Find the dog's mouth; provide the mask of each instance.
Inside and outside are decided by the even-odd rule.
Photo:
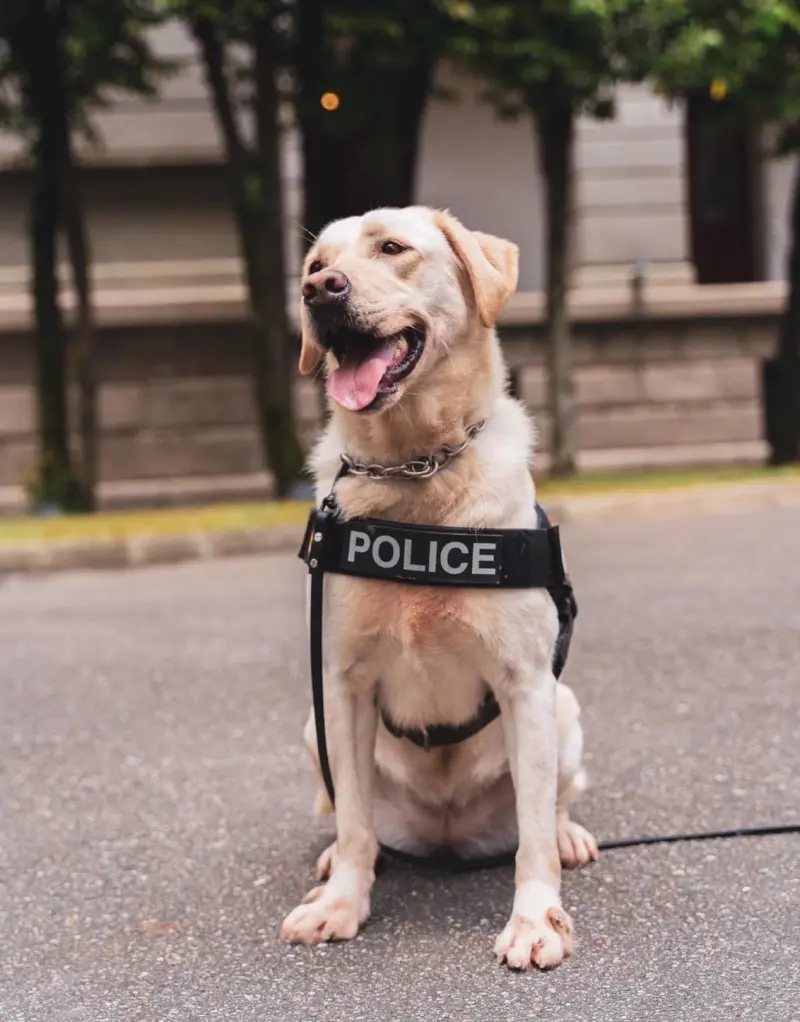
[[[412,326],[391,337],[379,337],[344,327],[328,332],[324,342],[338,360],[338,367],[331,372],[328,378],[327,389],[329,396],[344,409],[350,411],[375,411],[397,392],[397,385],[413,372],[423,352],[425,340],[424,330],[418,326]]]

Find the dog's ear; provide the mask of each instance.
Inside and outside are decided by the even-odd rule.
[[[449,212],[443,211],[436,214],[436,222],[469,276],[481,322],[488,327],[494,324],[500,311],[517,287],[519,247],[511,242],[491,235],[468,230]]]
[[[306,375],[312,372],[317,366],[324,353],[307,321],[306,313],[301,311],[301,349],[299,363],[299,370],[301,374]]]

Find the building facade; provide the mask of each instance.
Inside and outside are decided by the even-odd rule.
[[[630,280],[644,278],[647,301],[632,357],[643,364],[668,354],[672,370],[710,344],[704,332],[722,339],[732,331],[722,321],[735,306],[737,345],[722,344],[732,391],[688,382],[688,393],[716,416],[714,428],[670,440],[666,426],[659,456],[643,451],[631,402],[645,410],[660,388],[641,387],[629,373],[618,374],[600,405],[609,412],[624,407],[603,454],[588,454],[585,464],[642,463],[690,460],[718,460],[754,460],[762,455],[757,358],[767,353],[772,323],[782,300],[792,162],[766,159],[753,139],[719,131],[703,97],[672,105],[644,86],[620,88],[613,122],[582,120],[577,133],[573,312],[587,352],[583,376],[602,373],[609,331],[631,343],[631,319],[637,313]],[[213,477],[264,484],[252,421],[246,413],[246,356],[215,348],[215,332],[240,335],[244,312],[237,243],[226,191],[219,140],[192,41],[177,22],[158,30],[155,49],[181,64],[181,72],[165,81],[158,102],[123,97],[96,117],[101,144],[82,150],[98,312],[107,364],[101,400],[104,428],[103,478],[123,494],[128,480],[152,480],[154,494],[167,490],[166,480]],[[481,99],[481,85],[443,66],[439,79],[452,99],[432,99],[425,117],[415,200],[449,208],[471,227],[512,238],[521,249],[519,292],[507,312],[504,330],[519,371],[523,396],[536,408],[542,371],[534,337],[540,329],[545,271],[543,189],[530,121],[501,122]],[[19,499],[19,478],[32,458],[34,413],[30,383],[27,215],[28,180],[16,139],[0,135],[0,418],[0,504]],[[285,132],[283,155],[287,202],[286,245],[294,295],[301,248],[302,172],[297,134]],[[316,393],[300,389],[304,431],[311,435],[317,419]],[[212,401],[203,380],[216,374],[227,378]],[[736,401],[727,433],[719,401]],[[746,326],[750,316],[759,339],[748,346]],[[679,341],[665,348],[665,321]],[[213,436],[206,448],[198,440],[206,426]],[[533,339],[526,349],[516,342],[526,331]],[[579,393],[596,394],[600,391],[579,382]],[[676,453],[695,442],[695,454]]]
[[[704,103],[669,103],[645,86],[620,87],[614,121],[581,120],[576,136],[575,284],[610,281],[638,265],[655,278],[718,283],[782,279],[787,247],[786,222],[793,161],[763,159],[753,141],[718,129],[704,115]],[[178,22],[160,29],[155,36],[156,51],[180,64],[181,72],[165,80],[157,103],[121,96],[116,104],[96,116],[100,145],[84,147],[92,244],[97,264],[115,264],[236,259],[237,249],[220,162],[221,150],[193,42]],[[521,248],[520,291],[540,291],[544,282],[542,182],[529,121],[499,121],[481,97],[481,85],[443,67],[439,83],[452,98],[432,99],[425,118],[416,188],[418,202],[450,208],[470,225],[515,239]],[[0,266],[8,279],[27,262],[23,171],[16,169],[21,153],[15,138],[0,134]],[[302,177],[297,136],[289,129],[285,137],[284,160],[287,189],[287,239],[293,267],[298,263]]]

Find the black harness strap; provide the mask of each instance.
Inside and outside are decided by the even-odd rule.
[[[410,584],[505,588],[546,588],[556,604],[560,621],[553,666],[556,677],[560,675],[566,659],[577,607],[569,580],[563,566],[558,528],[551,525],[543,509],[537,506],[538,529],[496,530],[417,526],[372,519],[339,520],[333,492],[318,509],[311,512],[299,555],[307,564],[311,577],[310,610],[310,654],[313,703],[321,774],[332,805],[335,795],[325,729],[323,650],[324,575],[325,571]],[[426,749],[455,744],[475,735],[500,715],[500,707],[490,690],[473,719],[458,725],[436,725],[422,729],[402,729],[382,713],[385,726],[395,737],[405,738]]]
[[[435,725],[422,729],[405,729],[398,727],[386,713],[382,711],[381,716],[388,731],[395,737],[410,740],[413,744],[426,749],[449,746],[466,740],[479,732],[490,723],[499,717],[501,709],[493,693],[488,691],[475,716],[465,723],[458,725]]]
[[[555,678],[559,678],[566,663],[574,626],[574,622],[578,614],[578,606],[568,574],[563,568],[562,562],[563,581],[547,588],[558,612],[559,628],[555,648],[553,662],[553,670]],[[536,506],[537,520],[540,529],[552,529],[552,524],[544,508],[538,502]]]
[[[335,505],[331,505],[332,519],[325,526],[325,544],[314,556],[323,571],[401,583],[476,588],[553,588],[568,583],[563,567],[559,530],[549,524],[533,529],[473,529],[439,526],[423,526],[366,518],[342,520],[336,516]],[[312,512],[306,535],[313,535],[320,530],[315,518],[320,512]]]
[[[311,577],[310,610],[310,661],[313,705],[320,767],[325,787],[332,804],[335,804],[335,791],[327,746],[324,710],[324,694],[323,639],[322,635],[324,602],[324,570],[321,559],[327,533],[333,513],[324,506],[310,517],[306,532],[308,540],[304,542],[301,554],[305,551]]]

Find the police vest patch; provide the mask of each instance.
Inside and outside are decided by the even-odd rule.
[[[565,583],[558,528],[551,526],[533,529],[474,529],[438,526],[422,526],[365,518],[343,521],[323,508],[311,513],[300,554],[311,569],[402,583],[464,587],[547,588]]]
[[[444,537],[440,531],[411,529],[396,525],[345,523],[346,539],[341,548],[340,570],[363,576],[411,582],[474,586],[499,585],[502,577],[503,555],[502,536],[482,530],[479,536],[466,530],[449,530]]]

